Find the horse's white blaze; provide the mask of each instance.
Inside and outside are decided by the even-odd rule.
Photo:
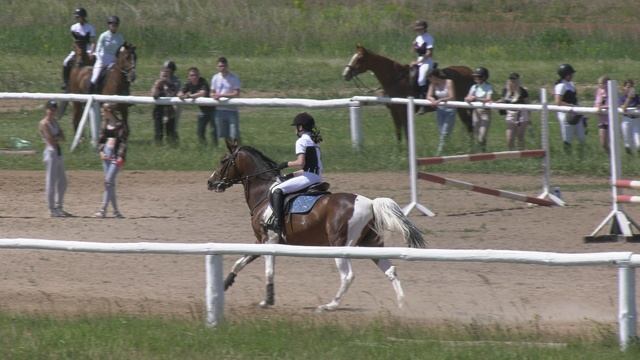
[[[342,75],[343,77],[347,76],[350,70],[350,69],[355,63],[359,56],[359,54],[357,53],[355,54],[354,54],[347,65],[343,71]]]
[[[373,203],[371,199],[357,194],[354,203],[354,208],[352,217],[348,220],[348,237],[345,246],[354,246],[355,242],[359,239],[364,229],[373,217],[372,207]]]

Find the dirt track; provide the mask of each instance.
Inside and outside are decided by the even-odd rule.
[[[356,279],[339,310],[326,318],[369,318],[389,315],[394,318],[429,322],[460,321],[498,322],[555,326],[591,325],[595,322],[615,323],[617,307],[616,268],[559,267],[495,264],[395,262],[407,296],[408,310],[400,312],[395,306],[393,290],[383,274],[368,260],[354,260]],[[101,194],[102,180],[99,172],[68,171],[69,183],[66,206],[76,217],[64,219],[48,218],[43,194],[44,173],[39,171],[0,171],[0,238],[16,237],[116,242],[156,241],[161,242],[253,242],[248,215],[241,188],[236,186],[221,194],[207,192],[205,184],[208,173],[186,172],[142,172],[125,170],[119,178],[118,193],[125,220],[90,218],[97,209]],[[0,308],[4,312],[35,312],[61,314],[106,313],[154,314],[182,317],[202,318],[204,296],[204,260],[202,256],[136,255],[101,255],[44,251],[2,250]],[[620,243],[584,245],[581,238],[592,231],[610,211],[610,194],[605,190],[573,192],[563,189],[563,194],[570,206],[563,208],[540,208],[506,200],[420,182],[420,202],[438,214],[434,219],[412,213],[411,219],[425,232],[430,248],[473,249],[505,249],[567,252],[638,251],[638,245]],[[259,260],[247,267],[227,294],[226,313],[227,318],[284,313],[295,316],[312,316],[315,306],[329,301],[337,289],[339,276],[331,259],[278,258],[276,270],[276,308],[269,310],[257,309],[255,305],[263,296],[263,262]],[[373,173],[369,174],[327,174],[334,191],[353,191],[371,197],[389,196],[403,206],[409,199],[407,174]],[[537,195],[540,190],[539,177],[466,175],[466,181]],[[573,179],[556,177],[552,180],[561,187],[581,183],[605,184],[607,179]],[[627,208],[634,219],[640,219],[638,208]],[[229,269],[235,258],[225,257],[225,271]],[[388,246],[402,246],[400,239],[394,238]]]

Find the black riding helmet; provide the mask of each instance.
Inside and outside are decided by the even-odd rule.
[[[568,75],[572,74],[576,72],[573,67],[569,64],[565,64],[567,63],[560,65],[557,71],[558,75],[562,78],[566,77]]]
[[[74,16],[86,18],[88,14],[87,15],[87,11],[84,8],[80,7],[78,8],[76,8],[73,13]]]
[[[304,129],[310,131],[315,127],[315,121],[313,117],[309,114],[307,112],[303,112],[296,115],[291,125],[296,126],[300,125]]]
[[[475,68],[472,74],[473,77],[479,77],[483,79],[483,80],[487,80],[489,77],[489,70],[484,67],[478,67],[476,68]]]
[[[118,16],[112,15],[107,18],[107,23],[110,24],[114,24],[118,25],[120,24],[120,20]]]
[[[168,60],[164,62],[163,67],[166,68],[170,69],[171,71],[175,73],[177,69],[177,67],[174,61],[170,60]]]

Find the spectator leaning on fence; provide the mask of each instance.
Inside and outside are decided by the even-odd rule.
[[[484,67],[476,67],[472,74],[475,83],[470,89],[464,101],[471,102],[478,102],[487,103],[492,101],[493,88],[491,84],[487,81],[489,77],[489,71]],[[473,133],[475,140],[481,151],[486,151],[486,147],[487,135],[491,120],[491,113],[490,109],[478,108],[474,108],[472,111]]]
[[[500,110],[500,115],[505,115],[506,129],[506,139],[509,150],[513,150],[517,147],[520,151],[525,149],[525,136],[527,128],[529,124],[529,111],[525,110]],[[528,90],[521,85],[520,75],[514,72],[510,74],[502,91],[502,98],[497,101],[501,103],[518,104],[525,104],[529,102]]]
[[[213,76],[211,82],[211,97],[215,100],[224,101],[230,98],[238,97],[240,94],[240,81],[238,77],[229,71],[228,60],[224,57],[219,57],[217,63],[218,73]],[[239,117],[237,107],[221,106],[217,106],[215,113],[215,120],[218,137],[228,140],[240,140]]]
[[[559,78],[555,84],[553,92],[556,106],[577,106],[578,104],[576,87],[573,81],[573,76],[576,71],[570,64],[561,64],[557,71]],[[580,114],[569,112],[557,112],[557,116],[560,126],[562,140],[564,145],[565,151],[570,152],[574,136],[576,136],[581,145],[585,143],[586,118]]]
[[[627,154],[637,153],[640,146],[640,115],[627,113],[627,108],[638,108],[640,105],[640,98],[635,89],[633,79],[626,79],[623,84],[623,90],[619,100],[623,114],[621,124],[621,129],[624,146]]]
[[[191,99],[196,99],[202,97],[209,97],[210,90],[209,85],[205,79],[200,76],[200,70],[196,67],[192,67],[188,69],[188,78],[177,96],[182,100]],[[217,146],[218,144],[217,133],[214,120],[215,107],[211,106],[199,106],[199,112],[197,118],[197,136],[199,141],[202,145],[206,145],[206,128],[208,124],[211,128],[212,145]]]
[[[168,140],[171,145],[177,145],[178,139],[178,134],[176,128],[176,124],[175,107],[172,105],[155,105],[153,109],[154,131],[154,139],[157,145],[161,145],[165,134]],[[173,97],[177,95],[179,89],[174,82],[171,81],[170,76],[170,70],[167,68],[162,68],[159,77],[155,82],[151,90],[151,94],[156,100],[160,97]]]
[[[439,69],[434,69],[428,74],[429,84],[429,88],[427,94],[427,98],[436,108],[436,118],[439,131],[439,142],[435,155],[440,156],[444,148],[445,143],[447,139],[453,131],[455,123],[456,109],[452,107],[441,106],[450,100],[455,100],[455,87],[452,79],[448,79],[443,71]]]

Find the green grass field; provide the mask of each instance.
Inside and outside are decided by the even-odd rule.
[[[228,56],[232,70],[242,78],[244,97],[346,98],[364,93],[340,78],[341,71],[358,43],[405,64],[414,58],[409,46],[415,34],[409,27],[416,18],[427,18],[436,41],[435,59],[443,66],[458,64],[489,67],[496,92],[500,90],[509,72],[519,71],[535,102],[541,87],[551,90],[559,63],[570,62],[578,71],[575,77],[582,105],[591,105],[597,77],[605,73],[620,81],[638,77],[640,45],[636,13],[625,1],[499,0],[372,1],[272,0],[259,1],[177,0],[166,4],[145,0],[107,2],[92,0],[83,3],[99,33],[105,30],[104,17],[119,14],[126,39],[138,46],[138,80],[131,89],[137,95],[147,95],[163,61],[170,58],[178,62],[178,76],[184,80],[188,66],[199,66],[204,77],[210,80],[218,55]],[[53,319],[40,317],[0,315],[0,354],[9,359],[53,358],[130,359],[220,358],[243,359],[268,358],[437,359],[636,359],[640,354],[638,346],[620,354],[614,332],[595,326],[594,333],[575,337],[508,328],[484,328],[468,324],[448,328],[384,323],[350,327],[325,323],[266,320],[232,322],[216,330],[205,329],[200,320],[192,322],[128,318]],[[68,0],[6,1],[0,14],[0,92],[59,92],[62,61],[70,49],[69,27],[76,2]],[[348,109],[312,110],[324,137],[323,156],[327,171],[408,171],[406,146],[396,144],[391,117],[381,105],[363,108],[364,147],[354,152],[349,139]],[[154,146],[150,106],[134,106],[130,122],[132,132],[126,170],[210,170],[226,149],[198,146],[195,135],[195,110],[185,107],[179,129],[180,147]],[[303,109],[241,108],[242,143],[255,146],[278,162],[291,158],[295,136],[288,124],[295,113]],[[554,174],[601,177],[605,183],[609,172],[608,157],[598,145],[596,119],[591,116],[586,147],[565,155],[554,114],[550,121],[552,170]],[[41,101],[14,106],[0,100],[0,148],[8,145],[12,136],[31,141],[38,152],[43,150],[36,126],[44,114]],[[538,175],[542,169],[538,159],[442,166],[441,171],[494,172]],[[434,114],[417,117],[417,156],[430,156],[436,151],[437,133]],[[85,142],[73,153],[66,152],[67,169],[101,169],[94,150]],[[43,170],[40,153],[33,156],[0,155],[0,171],[18,169]],[[494,113],[487,151],[506,151],[503,118]],[[445,153],[456,154],[469,153],[470,143],[459,121]],[[640,157],[623,155],[623,174],[640,175]],[[528,149],[540,148],[539,120],[536,114],[527,141]],[[566,342],[562,347],[529,346],[519,342]],[[379,87],[372,75],[360,76],[368,88]],[[72,136],[68,116],[61,120],[69,143]],[[479,340],[496,342],[465,343]]]
[[[582,360],[635,359],[640,355],[640,348],[632,344],[625,353],[620,353],[615,337],[607,327],[588,335],[564,335],[496,326],[460,325],[421,326],[374,320],[366,324],[347,325],[323,321],[280,320],[271,318],[238,322],[230,322],[216,329],[207,329],[201,322],[176,320],[146,319],[123,317],[67,319],[63,320],[36,316],[0,316],[0,346],[4,358],[13,359],[173,359],[419,359],[578,359]]]

